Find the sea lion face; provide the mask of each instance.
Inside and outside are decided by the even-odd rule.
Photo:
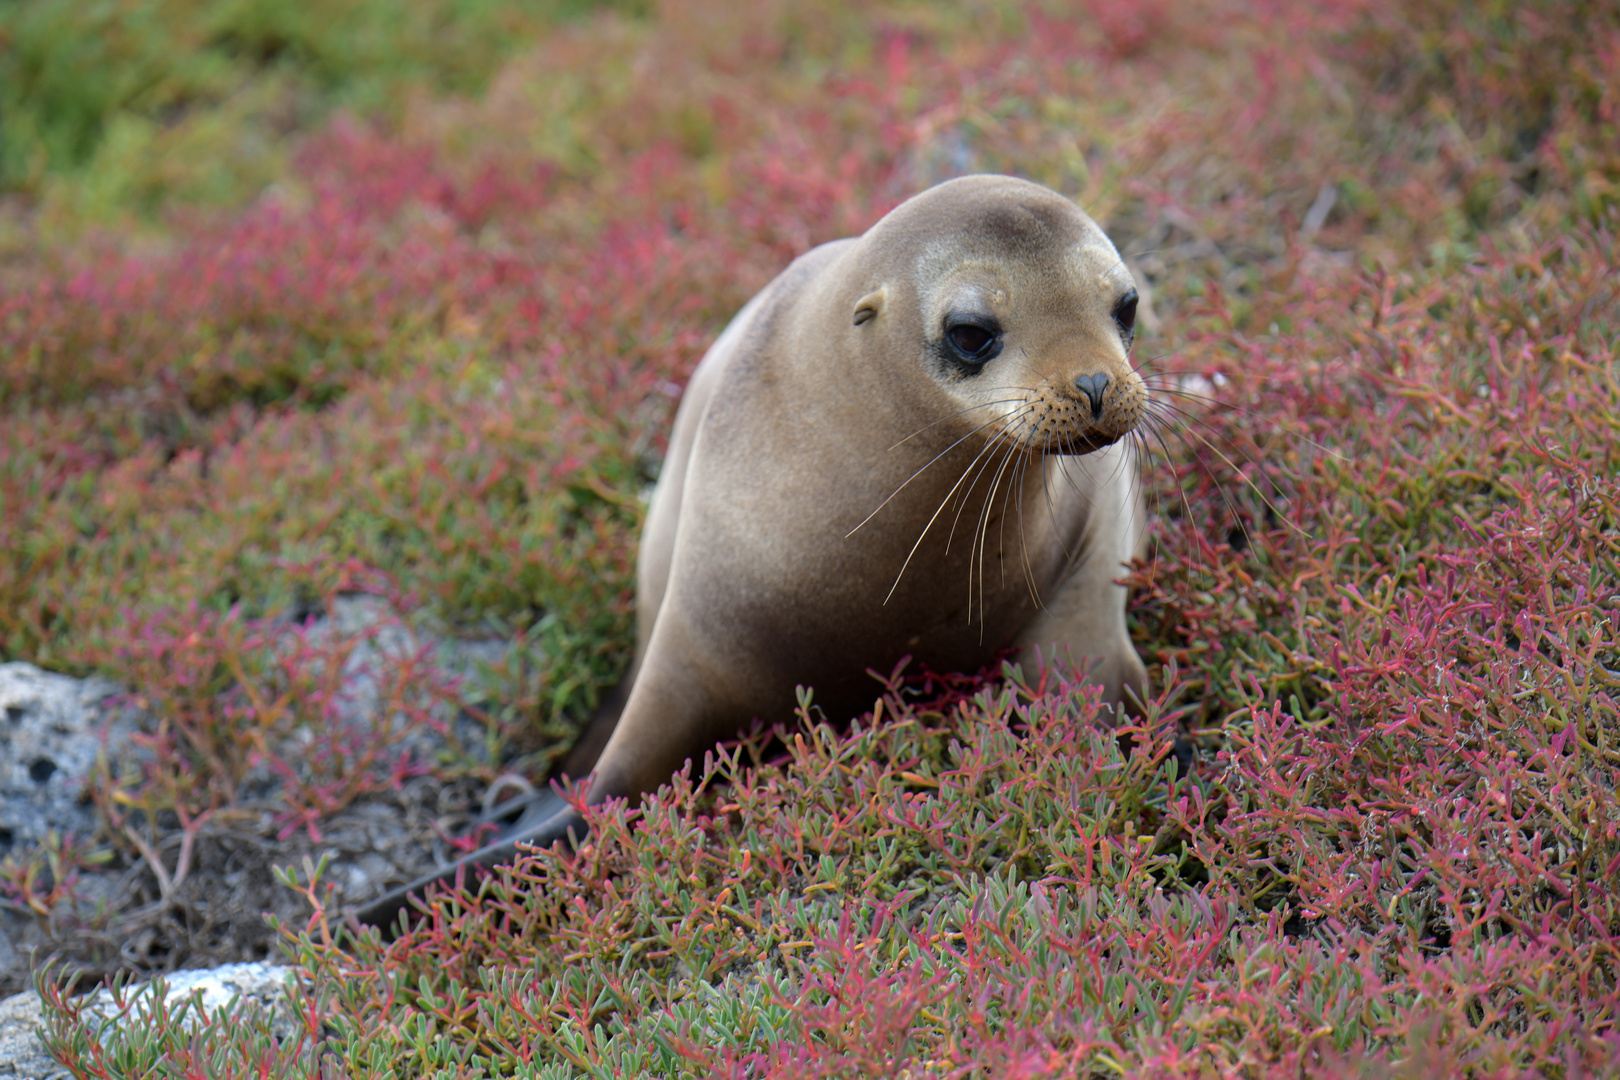
[[[976,177],[940,186],[938,195],[921,204],[913,235],[933,233],[913,249],[918,359],[966,423],[1033,453],[1083,454],[1109,445],[1133,431],[1144,415],[1148,393],[1127,357],[1134,335],[1137,294],[1131,274],[1097,223],[1066,198],[1038,185],[1003,177]]]

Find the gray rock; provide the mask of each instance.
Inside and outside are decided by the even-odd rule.
[[[275,1032],[281,1039],[292,1035],[293,1019],[284,1006],[287,968],[261,963],[241,963],[208,970],[183,971],[167,976],[165,999],[171,1003],[200,991],[202,1004],[211,1014],[227,1004],[234,995],[239,995],[238,1010],[252,1001],[275,1012]],[[71,1075],[47,1054],[38,1034],[43,1021],[42,1004],[36,992],[30,991],[0,1001],[0,1080],[67,1080]],[[105,989],[98,991],[89,1006],[90,1013],[104,1019],[114,1014],[112,995]]]
[[[103,723],[112,717],[102,702],[119,691],[115,685],[100,679],[81,680],[47,672],[28,663],[0,663],[0,856],[15,847],[30,848],[44,841],[51,831],[89,837],[97,827],[95,811],[83,798],[84,784],[96,763]],[[108,754],[119,754],[127,735],[127,728],[120,723],[110,728]]]
[[[0,859],[15,852],[20,857],[35,853],[53,835],[85,844],[97,836],[100,821],[87,796],[86,783],[103,748],[102,735],[106,728],[106,752],[114,759],[128,753],[133,720],[128,710],[112,707],[118,687],[102,679],[82,680],[48,672],[26,662],[0,664]],[[33,953],[49,941],[45,923],[20,906],[0,904],[0,993],[25,985]],[[115,875],[90,874],[81,879],[77,892],[80,907],[92,911],[97,902],[113,902],[117,879]]]
[[[41,1002],[37,995],[31,991],[0,1001],[0,1079],[9,1080],[67,1080],[71,1075],[47,1054],[38,1036],[38,1030],[41,1020]]]

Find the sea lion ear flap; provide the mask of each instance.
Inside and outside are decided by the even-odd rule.
[[[880,313],[885,303],[886,297],[886,287],[881,287],[863,297],[858,301],[854,311],[853,321],[854,325],[859,326],[869,321]]]

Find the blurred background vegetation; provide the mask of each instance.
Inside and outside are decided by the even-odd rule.
[[[110,223],[132,216],[149,218],[167,205],[231,206],[253,196],[286,169],[287,135],[343,109],[383,119],[408,95],[477,95],[505,60],[548,30],[606,8],[634,18],[648,13],[648,0],[427,0],[402,5],[391,0],[334,0],[313,5],[272,0],[11,0],[0,4],[0,190],[32,196],[58,225]]]

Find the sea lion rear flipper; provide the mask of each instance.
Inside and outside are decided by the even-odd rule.
[[[545,792],[531,804],[520,820],[496,840],[452,863],[388,893],[355,912],[355,917],[361,924],[379,927],[385,940],[392,940],[398,933],[402,913],[409,911],[411,896],[423,897],[431,886],[450,886],[465,867],[468,872],[464,882],[470,887],[474,884],[476,872],[514,861],[520,853],[519,843],[544,848],[562,840],[571,845],[585,838],[587,827],[577,811],[555,792]]]

